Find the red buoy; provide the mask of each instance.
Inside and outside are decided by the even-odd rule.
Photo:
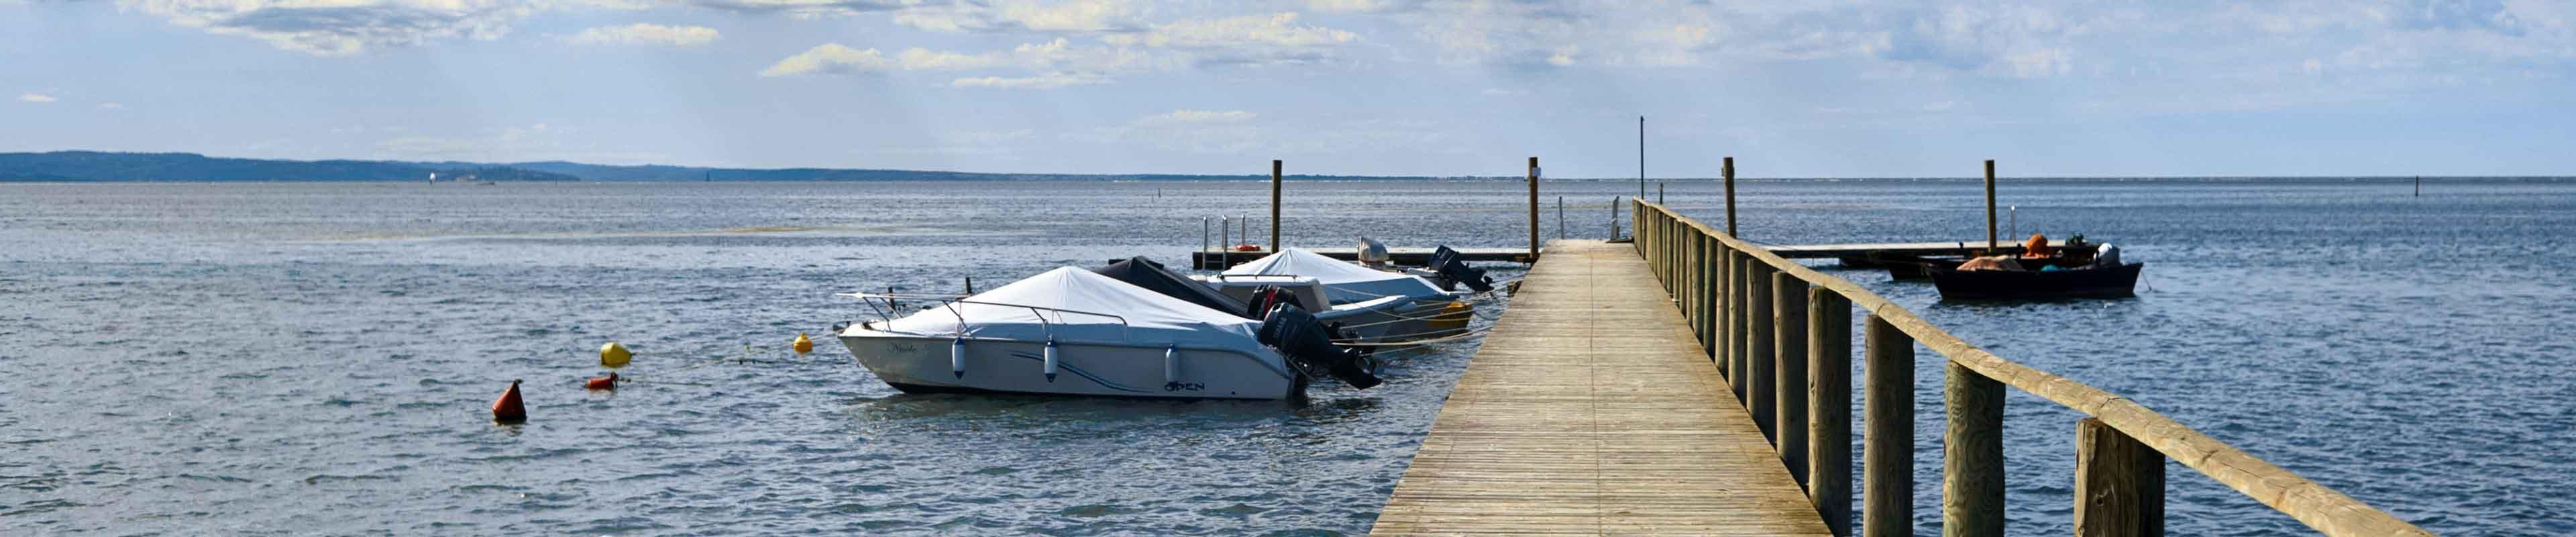
[[[614,390],[619,379],[618,375],[613,372],[606,377],[591,378],[586,381],[585,388],[591,390]]]
[[[1248,243],[1235,245],[1233,250],[1240,252],[1256,252],[1261,251],[1261,247],[1257,245]]]
[[[493,404],[491,409],[496,422],[507,424],[525,422],[526,415],[519,388],[520,380],[514,380],[509,387]]]

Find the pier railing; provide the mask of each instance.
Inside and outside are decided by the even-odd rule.
[[[1996,356],[1847,280],[1816,271],[1651,202],[1636,200],[1632,205],[1636,247],[1672,295],[1694,333],[1819,511],[1837,534],[1852,535],[1850,317],[1855,307],[1865,312],[1863,483],[1866,501],[1859,534],[1871,536],[1911,535],[1913,481],[1914,349],[1917,343],[1946,358],[1941,502],[1943,535],[2003,535],[2005,494],[2002,437],[2005,386],[2019,389],[2089,416],[2075,424],[2074,526],[2078,535],[2161,535],[2164,515],[2165,459],[2170,458],[2330,536],[2431,535],[2410,523],[2228,445],[2116,394]]]

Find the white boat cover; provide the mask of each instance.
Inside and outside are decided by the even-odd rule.
[[[1387,296],[1402,296],[1414,298],[1442,298],[1450,295],[1427,280],[1417,276],[1376,270],[1301,249],[1291,247],[1274,254],[1226,269],[1223,274],[1231,276],[1267,275],[1272,276],[1299,276],[1317,279],[1326,287],[1328,300],[1337,304],[1364,301]]]
[[[965,298],[968,302],[938,306],[888,322],[885,331],[932,337],[952,337],[959,334],[962,316],[964,332],[974,337],[1046,342],[1050,334],[1058,342],[1162,347],[1175,344],[1189,348],[1215,348],[1241,351],[1257,357],[1270,353],[1257,341],[1258,322],[1181,300],[1069,265]],[[1082,313],[1118,315],[1124,319]]]

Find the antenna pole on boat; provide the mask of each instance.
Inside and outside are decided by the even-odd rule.
[[[1272,162],[1271,179],[1270,233],[1269,242],[1265,245],[1273,252],[1281,251],[1281,234],[1280,223],[1282,192],[1282,161],[1275,158]]]
[[[1999,246],[1997,230],[1995,171],[1995,160],[1989,159],[1984,161],[1984,170],[1985,204],[1988,228],[1989,244],[1986,255],[1993,255]]]

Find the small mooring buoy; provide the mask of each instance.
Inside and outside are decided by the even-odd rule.
[[[520,380],[515,379],[500,397],[496,399],[491,408],[495,423],[510,424],[522,423],[527,419],[520,391]]]
[[[792,345],[793,350],[799,354],[808,354],[813,350],[814,344],[807,334],[800,332],[794,341]]]
[[[617,373],[612,372],[606,377],[589,378],[585,383],[585,389],[592,390],[616,390],[616,385],[620,379]]]
[[[612,341],[605,344],[600,350],[600,362],[603,367],[614,369],[622,367],[630,362],[632,355],[630,351],[617,342]]]

